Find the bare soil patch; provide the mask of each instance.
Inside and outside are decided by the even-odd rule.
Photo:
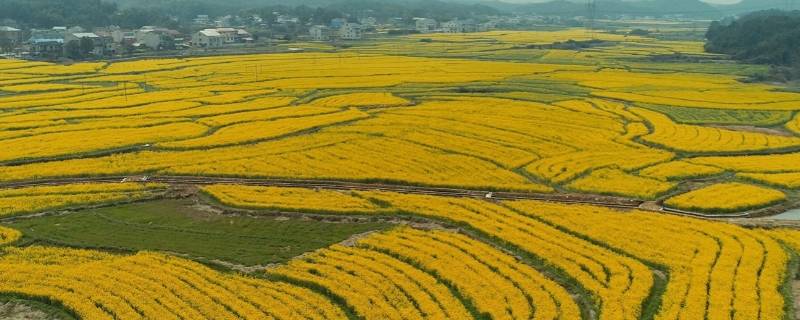
[[[46,313],[40,310],[37,310],[20,302],[10,301],[8,302],[0,302],[0,319],[13,320],[60,320],[60,318]]]
[[[715,127],[715,128],[731,130],[736,131],[751,132],[782,136],[790,137],[794,135],[790,132],[786,130],[775,128],[768,128],[752,126],[742,125],[711,125],[708,127]]]

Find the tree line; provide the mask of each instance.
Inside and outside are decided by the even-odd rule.
[[[772,80],[788,80],[800,78],[800,11],[792,11],[768,10],[751,13],[736,19],[730,19],[713,22],[706,35],[707,41],[705,48],[709,52],[729,55],[734,59],[748,63],[773,65],[772,70],[769,75],[764,75],[760,77],[768,77]]]
[[[329,22],[332,18],[348,18],[355,19],[368,16],[383,20],[391,18],[409,19],[413,17],[427,17],[439,20],[459,19],[502,14],[496,9],[482,4],[463,4],[434,0],[306,0],[290,1],[291,5],[285,5],[286,1],[266,0],[235,0],[223,1],[201,0],[0,0],[0,20],[13,20],[19,27],[40,28],[47,28],[55,26],[81,26],[89,28],[110,25],[117,25],[127,28],[135,28],[144,25],[160,25],[179,29],[188,25],[195,16],[202,14],[216,16],[233,15],[246,16],[259,15],[269,23],[275,21],[276,13],[287,14],[298,17],[301,24],[310,23],[320,24]]]

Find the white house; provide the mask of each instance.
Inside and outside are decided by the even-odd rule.
[[[449,33],[461,33],[478,32],[478,25],[472,21],[466,20],[468,21],[454,20],[442,24],[442,28],[444,32]]]
[[[339,38],[346,40],[358,40],[363,38],[363,33],[362,26],[358,24],[354,23],[344,23],[339,30]]]
[[[136,33],[133,31],[124,30],[120,29],[114,29],[111,33],[112,38],[115,43],[132,43],[136,42]]]
[[[438,27],[438,23],[436,20],[427,18],[417,18],[416,21],[416,31],[420,32],[421,33],[430,33],[435,31]]]
[[[10,42],[8,43],[15,44],[21,42],[22,38],[22,30],[7,26],[0,26],[0,40]]]
[[[192,37],[192,44],[197,47],[210,48],[219,48],[223,46],[224,42],[223,37],[220,33],[213,29],[206,29],[196,32]]]
[[[142,34],[137,34],[137,42],[142,45],[154,50],[160,50],[164,39],[161,33],[152,30],[150,31],[140,33]]]
[[[331,30],[329,27],[321,25],[314,25],[316,26],[312,26],[309,30],[309,33],[312,40],[317,41],[327,41],[331,39]]]
[[[233,43],[237,42],[238,34],[237,30],[233,28],[230,28],[225,27],[221,28],[217,28],[213,30],[215,30],[222,36],[223,40],[223,42],[228,43]]]

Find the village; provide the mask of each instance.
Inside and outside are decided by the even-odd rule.
[[[295,16],[279,15],[274,23],[267,25],[257,16],[247,18],[227,16],[214,19],[206,15],[198,15],[192,22],[189,32],[158,26],[142,26],[137,29],[127,29],[116,26],[99,27],[88,30],[79,26],[58,26],[47,29],[24,29],[0,25],[0,55],[7,57],[47,61],[70,60],[92,60],[146,56],[193,55],[223,50],[245,52],[249,50],[269,48],[277,44],[298,41],[328,42],[338,44],[347,41],[357,41],[386,35],[424,33],[465,33],[486,31],[496,28],[499,24],[512,25],[520,22],[520,18],[500,17],[487,17],[481,22],[471,19],[458,19],[442,22],[430,18],[394,19],[379,22],[375,17],[354,18],[332,18],[328,24],[302,25]]]

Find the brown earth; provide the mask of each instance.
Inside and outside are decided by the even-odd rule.
[[[10,302],[0,302],[0,319],[11,320],[59,320],[60,318],[48,314],[40,310],[37,310],[29,306],[22,303],[12,301]]]
[[[740,125],[708,125],[711,127],[736,131],[751,132],[782,136],[786,136],[789,137],[794,136],[792,133],[786,130],[775,128],[768,128],[752,126]]]

